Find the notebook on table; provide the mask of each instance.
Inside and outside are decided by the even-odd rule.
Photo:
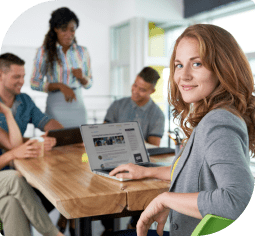
[[[154,156],[164,154],[170,154],[175,153],[175,149],[173,149],[169,147],[159,147],[155,145],[147,143],[145,143],[145,148],[146,146],[147,151],[149,154],[149,156]]]
[[[164,154],[170,154],[175,153],[175,149],[174,149],[167,147],[158,147],[150,148],[152,147],[148,148],[147,149],[147,150],[150,156],[154,156]]]
[[[144,139],[138,122],[126,122],[122,123],[112,123],[89,125],[81,125],[80,128],[82,137],[90,165],[91,171],[97,174],[101,175],[121,181],[125,181],[130,179],[120,179],[113,176],[109,176],[109,172],[118,166],[122,164],[132,163],[135,164],[148,167],[154,167],[163,166],[163,165],[150,162],[149,155],[145,147]]]
[[[55,137],[57,142],[56,145],[57,146],[63,146],[78,143],[83,143],[80,131],[80,127],[73,127],[71,128],[66,128],[55,130],[51,130],[48,132],[48,136],[51,137]]]

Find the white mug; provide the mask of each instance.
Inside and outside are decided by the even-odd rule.
[[[42,137],[34,137],[30,139],[34,139],[38,140],[37,145],[41,147],[41,149],[40,153],[38,157],[40,157],[40,158],[44,156],[44,138]]]

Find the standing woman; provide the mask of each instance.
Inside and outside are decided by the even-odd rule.
[[[51,18],[49,22],[50,28],[45,37],[43,45],[38,50],[34,62],[34,67],[31,80],[31,88],[38,91],[47,92],[48,94],[46,106],[46,113],[58,121],[65,127],[71,127],[78,126],[87,122],[87,115],[82,96],[82,88],[89,89],[92,84],[92,80],[89,54],[86,47],[83,47],[76,44],[75,33],[79,25],[79,21],[77,17],[70,9],[64,7],[56,10],[51,14]]]
[[[75,32],[79,25],[79,21],[76,15],[70,9],[63,7],[52,12],[50,22],[49,20],[50,28],[45,37],[43,45],[38,50],[34,62],[34,68],[31,80],[31,88],[38,91],[47,92],[48,94],[45,113],[49,115],[61,123],[65,127],[72,127],[87,123],[87,115],[82,96],[82,88],[89,89],[92,84],[92,80],[90,64],[90,57],[87,48],[77,45],[75,37]],[[65,231],[67,220],[61,215],[58,221],[58,225],[61,232]],[[70,231],[71,235],[74,235],[74,220],[70,220]]]

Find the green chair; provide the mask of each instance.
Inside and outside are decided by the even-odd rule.
[[[195,236],[206,235],[214,233],[219,231],[225,228],[235,221],[230,219],[229,219],[213,215],[209,214],[202,219],[193,232],[191,236]]]

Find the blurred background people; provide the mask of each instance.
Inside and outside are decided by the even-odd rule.
[[[0,102],[2,103],[0,115],[0,128],[3,132],[2,137],[3,135],[2,141],[0,144],[1,148],[7,151],[11,149],[18,144],[23,143],[22,137],[27,129],[27,125],[31,123],[42,131],[46,131],[46,134],[43,135],[44,139],[44,150],[47,151],[51,150],[56,144],[56,139],[51,137],[47,137],[47,130],[60,129],[64,127],[57,121],[41,112],[30,97],[26,93],[21,93],[21,89],[24,83],[25,69],[24,67],[25,61],[13,54],[10,53],[0,54]],[[40,198],[44,207],[45,207],[48,213],[55,208],[48,199],[38,190],[34,188],[34,190]],[[9,169],[9,163],[5,163],[0,167]],[[11,111],[11,115],[5,111],[8,107]],[[8,139],[7,136],[12,137],[12,139]],[[14,125],[17,129],[13,130]],[[10,125],[10,118],[12,122]]]
[[[79,25],[79,20],[73,11],[67,8],[63,7],[52,12],[50,22],[49,20],[50,29],[46,35],[42,46],[37,51],[34,61],[34,67],[31,80],[31,88],[38,91],[47,92],[48,94],[46,105],[46,113],[61,123],[65,127],[72,127],[87,123],[87,115],[82,96],[82,88],[89,89],[92,84],[92,77],[90,63],[90,57],[87,48],[78,45],[75,37],[75,33]]]
[[[155,87],[160,76],[156,70],[151,67],[144,67],[139,73],[136,78],[132,86],[131,91],[131,97],[127,97],[114,101],[108,109],[104,121],[106,123],[113,123],[135,121],[139,122],[145,141],[150,144],[154,145],[159,146],[162,137],[164,133],[165,118],[163,112],[155,102],[151,99],[150,95],[155,92]],[[113,231],[114,219],[105,219],[101,221],[105,229],[102,235],[104,236],[109,234]],[[128,225],[128,229],[135,229],[139,216],[133,216],[130,221]]]
[[[42,46],[37,51],[34,61],[34,68],[31,80],[31,88],[38,91],[48,92],[48,95],[46,103],[46,113],[61,123],[65,127],[72,127],[87,123],[87,114],[82,95],[82,88],[89,89],[92,84],[92,78],[90,62],[90,57],[87,48],[78,45],[75,37],[75,33],[79,25],[79,20],[74,12],[64,6],[52,12],[50,22],[49,20],[50,29],[46,35]],[[61,232],[65,231],[67,220],[61,214],[58,224]],[[74,235],[74,229],[75,225],[74,220],[70,220],[70,231],[71,235]],[[46,81],[44,78],[46,75]]]
[[[4,227],[5,235],[31,235],[30,228],[30,223],[43,235],[59,236],[63,235],[53,224],[49,217],[47,212],[36,195],[33,190],[22,176],[20,176],[18,172],[14,170],[5,170],[0,172],[0,184],[1,188],[0,197],[0,217]],[[10,150],[1,155],[0,160],[0,169],[2,169],[15,159],[32,158],[38,157],[41,152],[40,147],[36,144],[38,140],[28,140],[24,145],[20,130],[13,116],[11,109],[0,101],[0,113],[5,116],[8,127],[8,133],[0,127],[0,145],[8,147]]]
[[[145,141],[151,144],[158,146],[160,145],[160,142],[164,132],[164,125],[165,119],[164,115],[162,111],[159,107],[150,97],[151,94],[155,92],[155,87],[157,82],[160,77],[157,71],[151,67],[144,67],[139,73],[136,78],[131,88],[131,97],[127,97],[114,101],[108,109],[105,117],[104,122],[108,123],[125,122],[134,121],[138,121],[140,125]]]
[[[30,97],[30,96],[24,93],[21,93],[22,86],[24,85],[25,67],[25,61],[15,55],[11,53],[5,53],[0,55],[0,102],[1,102],[11,109],[14,119],[18,126],[22,136],[23,136],[26,130],[29,123],[31,123],[37,128],[41,130],[46,132],[43,136],[44,136],[44,146],[46,151],[51,150],[56,143],[55,138],[47,137],[47,133],[47,131],[54,129],[60,129],[64,127],[57,121],[46,115],[38,108]],[[0,127],[7,132],[9,132],[8,123],[6,117],[3,113],[0,113]],[[0,146],[6,150],[10,149],[9,144],[4,143]]]

